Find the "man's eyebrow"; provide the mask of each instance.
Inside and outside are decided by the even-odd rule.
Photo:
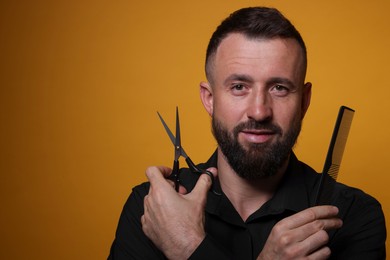
[[[267,84],[269,85],[278,84],[276,83],[284,84],[288,85],[294,88],[298,88],[297,87],[292,81],[287,78],[279,77],[274,77],[267,80]]]
[[[242,74],[233,74],[229,76],[224,80],[224,85],[229,84],[229,82],[234,81],[248,82],[249,83],[254,82],[253,78],[248,75]]]
[[[254,81],[252,77],[248,75],[244,74],[233,74],[229,76],[224,80],[224,85],[226,85],[233,81],[239,81],[249,83],[253,83]],[[271,85],[279,83],[280,84],[285,84],[293,88],[297,88],[297,87],[290,79],[282,77],[273,77],[267,80],[267,85]]]

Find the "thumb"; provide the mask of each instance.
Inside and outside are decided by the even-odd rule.
[[[210,188],[212,184],[212,182],[211,177],[206,174],[201,174],[194,188],[189,195],[191,196],[189,197],[196,199],[196,200],[200,200],[205,202],[206,200],[207,193]]]
[[[163,166],[153,166],[147,168],[145,173],[151,185],[151,186],[166,185],[167,185],[166,179],[164,179],[168,177],[172,170],[170,168]]]
[[[210,172],[211,172],[214,177],[214,179],[217,178],[218,174],[218,172],[217,168],[213,167],[211,167],[206,170]]]

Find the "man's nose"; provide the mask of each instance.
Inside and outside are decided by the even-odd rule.
[[[253,96],[249,99],[247,113],[247,117],[256,121],[267,121],[271,119],[272,117],[272,101],[270,97],[266,93],[260,91],[253,93]]]

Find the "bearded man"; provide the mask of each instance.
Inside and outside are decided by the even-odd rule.
[[[209,192],[212,180],[208,175],[194,176],[187,168],[181,171],[181,186],[178,194],[168,178],[172,170],[167,167],[149,167],[146,172],[149,182],[134,188],[123,210],[109,259],[294,259],[385,259],[385,247],[386,233],[384,217],[379,203],[375,199],[359,190],[337,183],[331,205],[313,206],[320,177],[313,169],[298,160],[292,150],[301,129],[301,124],[310,103],[311,93],[311,83],[305,81],[307,61],[306,48],[302,37],[292,24],[280,12],[272,8],[257,7],[240,9],[224,20],[211,37],[206,54],[206,70],[207,82],[200,82],[200,96],[205,109],[212,118],[212,128],[218,147],[207,163],[199,165],[213,173],[216,180],[215,187],[220,195]]]

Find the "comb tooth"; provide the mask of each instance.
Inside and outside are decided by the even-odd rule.
[[[329,168],[328,174],[335,180],[337,180],[339,170],[340,166],[335,164],[332,164],[330,170]]]

